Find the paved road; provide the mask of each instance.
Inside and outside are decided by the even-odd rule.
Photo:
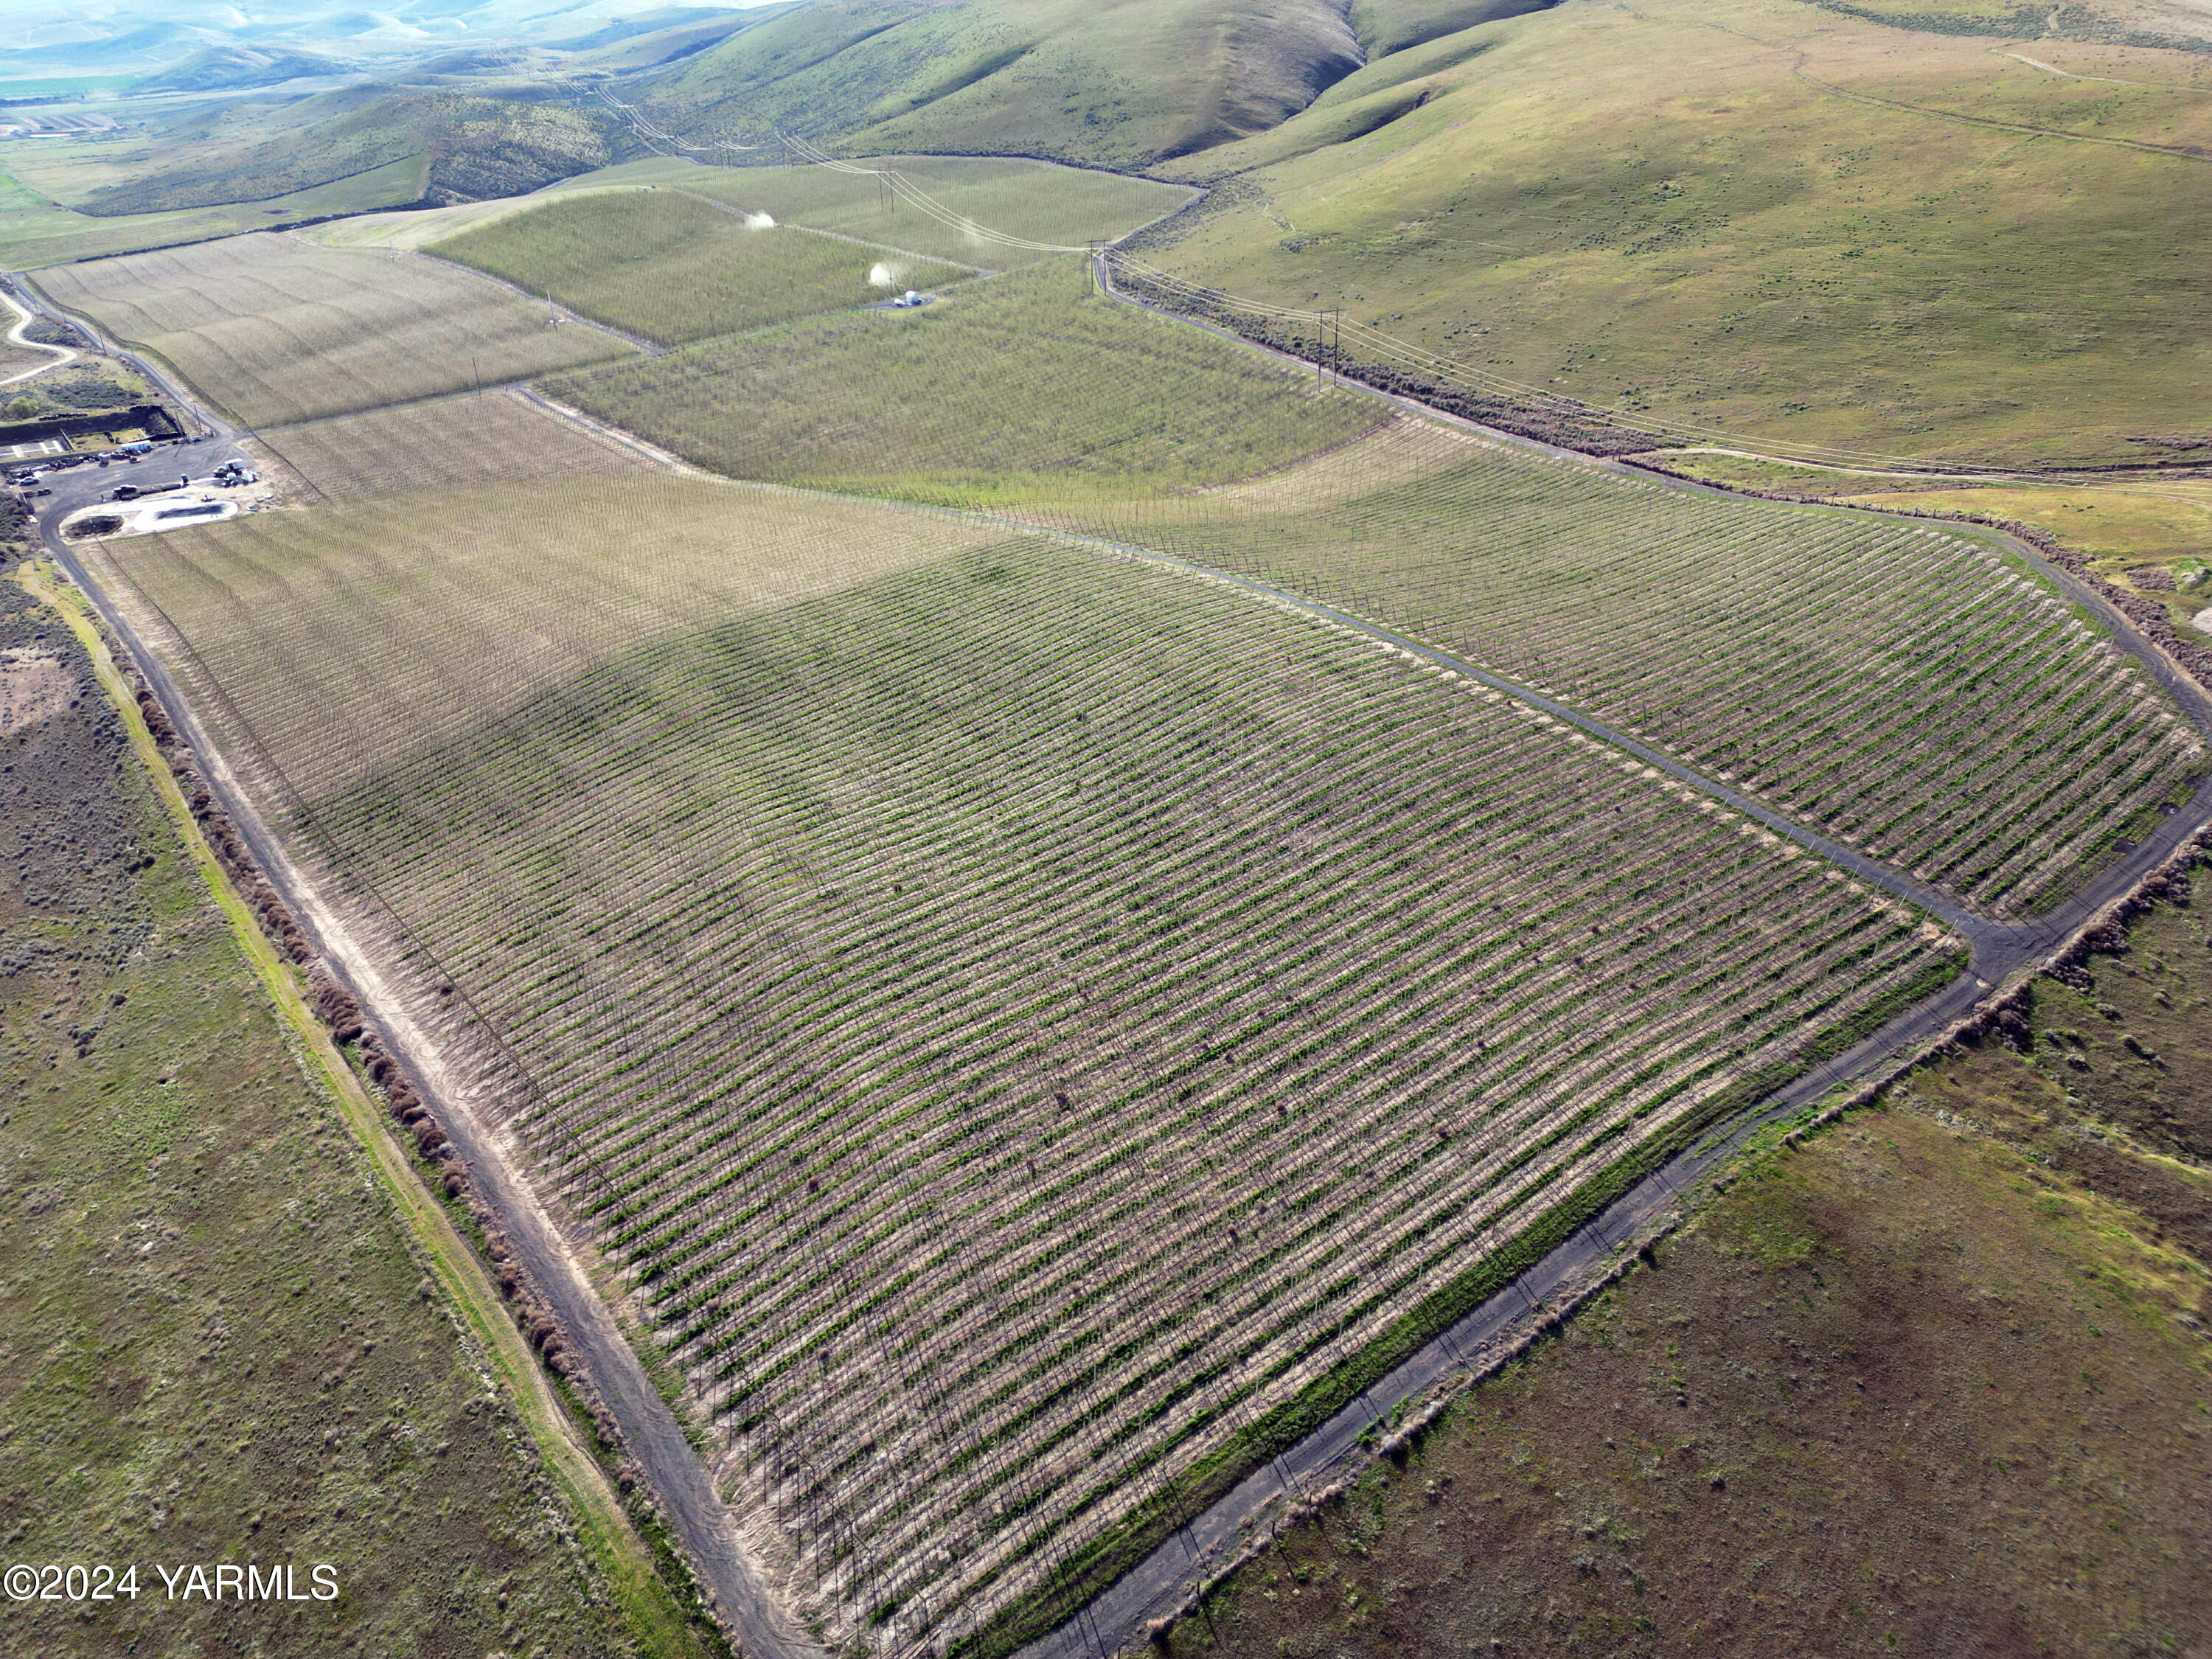
[[[37,318],[37,314],[14,296],[12,290],[0,290],[0,302],[4,302],[18,319],[5,334],[6,341],[24,349],[50,354],[46,362],[0,380],[0,387],[15,385],[45,374],[77,360],[82,355],[74,348],[32,341],[25,337],[25,331]]]
[[[1530,1306],[1577,1283],[1763,1127],[1888,1065],[1957,1019],[1996,986],[2051,951],[2212,820],[2212,781],[2082,894],[2050,916],[2014,927],[1978,916],[1946,895],[1822,836],[1564,703],[1370,621],[1270,586],[1134,547],[1097,542],[1115,552],[1220,581],[1362,635],[1503,691],[1613,746],[1940,919],[1970,945],[1972,968],[1950,987],[1668,1162],[1516,1281],[1437,1338],[1305,1441],[1256,1471],[1060,1631],[1027,1651],[1039,1659],[1111,1651],[1184,1597],[1188,1583],[1237,1546],[1243,1523],[1286,1492],[1307,1490],[1358,1456],[1358,1437],[1399,1399],[1416,1395],[1504,1343],[1533,1316]],[[416,1064],[428,1097],[507,1224],[518,1251],[559,1312],[680,1535],[713,1586],[732,1632],[747,1654],[812,1659],[822,1651],[797,1632],[734,1546],[732,1524],[699,1462],[556,1228],[465,1109],[437,1091],[434,1065]],[[349,988],[381,1013],[386,1000],[366,991],[344,946],[315,925],[321,907],[264,823],[222,768],[189,701],[58,532],[60,520],[129,478],[135,482],[210,470],[251,435],[202,405],[160,367],[120,352],[188,411],[207,435],[189,446],[164,446],[133,466],[85,467],[52,476],[36,503],[43,542],[131,649],[171,717],[207,763],[210,784],[271,879]],[[2212,732],[2212,698],[2136,633],[2104,599],[2008,537],[2008,548],[2099,619],[2204,731]],[[1728,492],[1644,472],[1468,422],[1346,379],[1347,387],[1517,447],[1692,491]],[[1252,349],[1282,357],[1240,337],[1117,295],[1126,302]],[[17,289],[32,309],[55,314],[36,294]]]

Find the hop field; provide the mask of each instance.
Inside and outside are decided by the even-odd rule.
[[[511,381],[586,362],[632,355],[635,348],[599,330],[574,324],[550,327],[546,308],[477,275],[426,258],[328,248],[289,236],[256,234],[46,270],[35,280],[55,303],[88,316],[118,337],[155,352],[243,425],[268,427]]]
[[[1121,496],[1189,489],[1248,478],[1379,428],[1390,417],[1376,402],[1316,386],[1312,376],[1184,326],[1144,315],[1094,292],[1083,261],[1060,260],[969,285],[916,313],[870,312],[786,326],[547,382],[548,394],[725,475],[957,507],[1079,491]]]
[[[427,252],[517,283],[598,320],[668,345],[867,304],[908,288],[935,289],[959,280],[968,271],[799,229],[752,227],[739,210],[677,188],[646,188],[573,194],[426,246]]]
[[[1133,1536],[1350,1387],[1364,1358],[1447,1317],[1487,1285],[1485,1265],[1608,1168],[1764,1090],[1953,971],[1956,947],[1922,919],[1530,708],[1227,588],[1054,537],[902,508],[653,475],[320,507],[108,545],[117,586],[166,647],[271,813],[439,1025],[484,1110],[505,1110],[544,1180],[635,1282],[726,1445],[731,1501],[782,1527],[792,1567],[834,1628],[961,1629],[1052,1578],[1070,1554]]]
[[[1027,514],[1268,581],[1376,620],[1563,700],[1808,823],[2002,917],[2036,915],[2079,887],[2201,781],[2208,767],[2203,741],[2138,668],[2042,580],[1984,544],[1923,526],[1692,494],[1575,460],[1547,459],[1419,421],[1277,477],[1208,495]]]

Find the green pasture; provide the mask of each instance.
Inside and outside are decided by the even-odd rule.
[[[2212,112],[2203,57],[2057,43],[2021,50],[2091,80],[2054,76],[1972,38],[1892,29],[1793,0],[1656,0],[1652,6],[1569,6],[1487,24],[1375,63],[1273,131],[1173,163],[1177,173],[1216,181],[1219,197],[1143,254],[1187,279],[1285,306],[1328,307],[1481,374],[1680,428],[1885,454],[2044,461],[2134,458],[2133,436],[2179,430],[2212,378],[2212,286],[2189,252],[2211,235]]]

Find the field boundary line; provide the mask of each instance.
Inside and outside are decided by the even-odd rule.
[[[684,476],[724,484],[747,483],[708,471],[623,429],[595,420],[580,410],[547,397],[526,383],[514,387],[526,400],[605,440],[612,441],[648,459],[665,468]]]
[[[1800,82],[1824,94],[1867,106],[2033,137],[2044,137],[2106,145],[2143,153],[2203,162],[2212,161],[2212,149],[2195,146],[2160,144],[2151,141],[2081,133],[1943,110],[1851,90],[1819,79],[1804,70],[1802,52],[1790,73]]]
[[[301,994],[299,985],[217,860],[85,602],[27,562],[14,574],[20,586],[58,613],[87,650],[100,686],[125,726],[131,747],[186,853],[257,976],[302,1068],[327,1090],[411,1239],[427,1259],[458,1320],[474,1338],[528,1431],[550,1477],[570,1501],[586,1545],[651,1653],[682,1656],[699,1651],[598,1461],[576,1438],[568,1414],[504,1309],[482,1265],[441,1206],[431,1198],[393,1137],[386,1119]]]

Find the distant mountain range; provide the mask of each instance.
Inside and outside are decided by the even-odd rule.
[[[189,0],[155,7],[140,0],[92,0],[88,4],[58,5],[49,0],[0,0],[0,79],[50,78],[144,72],[147,91],[222,91],[276,85],[291,80],[390,68],[428,53],[484,46],[545,46],[567,53],[589,53],[670,31],[706,32],[702,45],[736,25],[743,5],[671,6],[663,0],[586,0],[548,8],[544,0],[415,0],[374,10],[356,4],[275,5]],[[645,64],[664,60],[647,52]]]

